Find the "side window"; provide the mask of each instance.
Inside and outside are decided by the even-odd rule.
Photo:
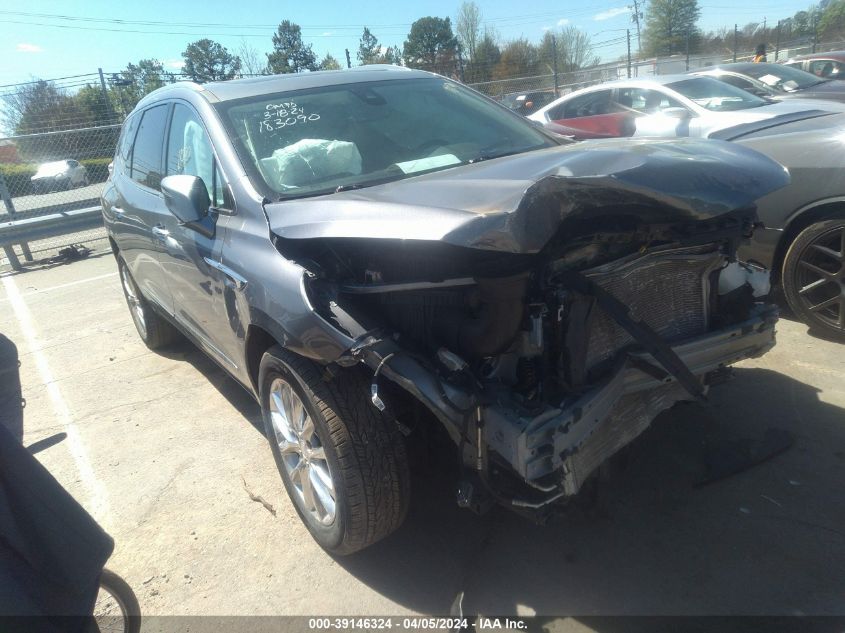
[[[166,175],[191,175],[199,177],[207,188],[212,206],[217,207],[224,206],[223,181],[220,171],[216,163],[210,140],[198,116],[191,108],[177,103],[174,108],[168,139]]]
[[[742,78],[732,75],[719,75],[719,80],[746,91],[754,93],[756,87],[751,82]]]
[[[603,90],[590,93],[576,97],[562,104],[550,112],[550,116],[552,120],[570,119],[609,113],[611,108],[610,103],[611,90]]]
[[[132,151],[130,176],[134,180],[153,189],[159,189],[162,173],[162,152],[168,107],[166,103],[152,108],[145,111],[142,116]]]
[[[809,70],[814,74],[821,77],[826,78],[838,77],[842,67],[840,63],[830,60],[815,60],[809,63]]]
[[[617,101],[619,106],[622,106],[621,110],[633,110],[639,113],[646,114],[653,114],[670,107],[684,107],[679,102],[660,91],[640,88],[623,88],[619,90]]]

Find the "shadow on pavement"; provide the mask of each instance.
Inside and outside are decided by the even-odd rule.
[[[584,625],[604,633],[631,629],[631,622],[591,616],[636,615],[845,615],[845,574],[840,561],[845,560],[845,424],[845,410],[820,400],[818,389],[778,372],[757,368],[738,368],[732,381],[711,390],[708,404],[682,404],[663,414],[627,450],[627,468],[600,486],[597,502],[587,509],[572,503],[551,523],[541,527],[500,507],[481,517],[455,506],[451,454],[430,459],[414,472],[412,504],[405,524],[393,536],[358,554],[335,560],[349,573],[403,607],[426,614],[449,614],[460,592],[464,613],[560,615],[584,616]],[[696,489],[714,453],[738,441],[762,438],[770,428],[788,430],[795,442],[786,452],[737,474]],[[250,395],[198,349],[185,342],[164,355],[193,364],[259,432],[264,433],[259,408]],[[555,619],[546,621],[554,631]]]
[[[448,614],[458,592],[464,591],[463,612],[494,614],[520,613],[589,615],[818,614],[844,613],[845,505],[840,482],[845,481],[845,410],[820,401],[816,388],[766,369],[737,369],[734,380],[712,391],[708,405],[683,404],[664,414],[629,449],[628,468],[600,487],[597,504],[591,510],[567,509],[557,521],[541,528],[500,508],[481,518],[455,507],[452,483],[439,474],[448,468],[435,463],[416,477],[412,508],[404,527],[384,542],[338,563],[359,579],[405,607],[425,613]],[[713,450],[738,439],[762,437],[773,426],[793,433],[796,444],[785,453],[748,470],[705,487],[693,489]],[[588,624],[597,631],[618,631],[613,619]]]
[[[182,339],[173,344],[169,349],[159,350],[158,354],[171,360],[188,362],[216,389],[259,433],[264,434],[264,428],[260,408],[253,397],[241,385],[222,369],[207,355],[187,339]]]

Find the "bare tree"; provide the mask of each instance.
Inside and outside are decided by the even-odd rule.
[[[253,75],[264,74],[266,70],[266,63],[265,56],[259,52],[256,48],[245,39],[242,39],[237,54],[241,61],[241,65],[242,73],[246,75]]]
[[[478,42],[481,37],[481,25],[482,19],[481,12],[478,6],[473,0],[463,2],[458,12],[456,23],[456,28],[457,36],[461,46],[468,56],[469,61],[474,60],[476,50]]]
[[[598,64],[600,59],[593,51],[590,35],[574,26],[570,25],[559,30],[557,48],[563,62],[563,71],[572,71],[581,68]]]

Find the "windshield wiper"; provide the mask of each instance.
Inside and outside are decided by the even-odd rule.
[[[472,164],[480,162],[499,158],[513,155],[522,153],[529,150],[526,149],[520,149],[514,150],[508,152],[504,152],[495,154],[480,154],[476,157],[467,161],[468,164]]]
[[[366,185],[363,185],[359,183],[353,184],[346,184],[337,186],[334,193],[338,193],[362,188],[362,187]]]

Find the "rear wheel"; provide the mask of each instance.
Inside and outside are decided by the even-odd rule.
[[[376,409],[369,400],[369,382],[362,368],[347,369],[327,381],[320,366],[276,346],[263,355],[259,371],[260,398],[267,436],[284,485],[300,517],[316,541],[332,554],[348,554],[362,549],[387,536],[400,526],[407,512],[410,494],[410,473],[403,439],[397,428]]]
[[[140,607],[136,597],[130,586],[119,576],[105,568],[100,577],[100,588],[96,601],[93,614],[99,633],[139,633],[141,629],[141,620]]]
[[[179,334],[175,328],[152,309],[149,303],[141,294],[124,261],[121,257],[118,261],[119,273],[124,294],[130,313],[139,336],[149,349],[156,350],[166,346],[178,338]]]
[[[793,312],[814,330],[840,340],[845,340],[845,218],[818,222],[803,230],[791,245],[784,260],[783,273],[783,290],[788,303]]]

